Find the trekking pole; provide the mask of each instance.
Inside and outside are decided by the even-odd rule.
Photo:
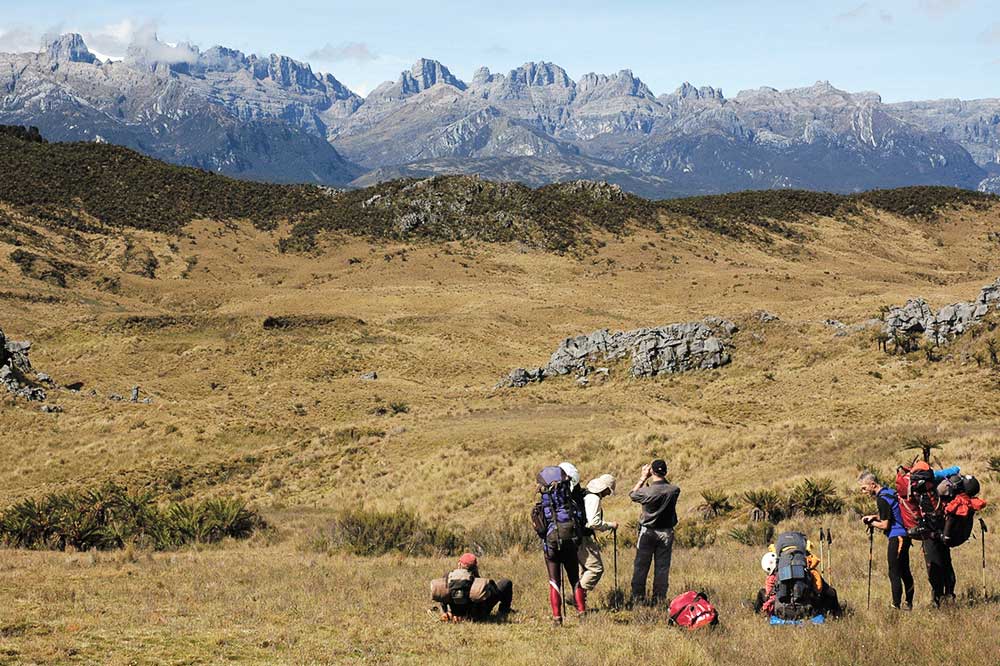
[[[988,528],[983,518],[979,517],[979,521],[981,529],[982,555],[982,575],[983,597],[984,603],[987,599],[986,568],[986,535],[988,532]]]
[[[868,579],[867,598],[867,609],[870,610],[871,604],[871,586],[872,582],[873,560],[874,526],[870,525],[868,526],[869,546]]]
[[[821,575],[826,575],[826,559],[824,555],[824,528],[820,526],[819,531],[819,542]]]
[[[614,585],[616,594],[619,589],[618,566],[618,552],[617,527],[612,530],[613,534],[613,538],[614,556],[613,560],[614,564]]]
[[[828,581],[832,578],[833,565],[832,554],[832,533],[831,529],[827,526],[826,535],[826,543],[827,545],[826,550],[829,561],[827,568],[828,574],[829,572]]]

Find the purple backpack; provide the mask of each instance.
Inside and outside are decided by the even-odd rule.
[[[533,508],[531,516],[532,523],[546,551],[559,550],[567,543],[575,549],[581,538],[581,529],[577,519],[579,512],[576,508],[571,492],[570,481],[563,469],[557,466],[550,466],[542,469],[536,477],[540,498]]]

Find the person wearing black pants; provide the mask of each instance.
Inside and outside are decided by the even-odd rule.
[[[887,554],[888,570],[892,594],[892,607],[897,610],[903,608],[902,602],[905,594],[905,609],[912,609],[914,590],[914,581],[910,567],[909,554],[912,542],[903,524],[898,499],[894,490],[882,487],[873,473],[865,472],[859,476],[859,485],[862,492],[875,498],[879,513],[862,517],[864,524],[883,531],[887,538]]]
[[[932,589],[934,604],[939,607],[943,601],[955,599],[956,576],[953,566],[950,549],[940,538],[925,539],[922,543],[925,561],[927,568],[929,581]]]

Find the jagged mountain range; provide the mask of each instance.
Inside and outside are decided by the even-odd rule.
[[[217,46],[203,52],[190,45],[132,47],[121,62],[100,62],[77,34],[59,36],[40,53],[0,54],[0,123],[36,125],[51,139],[105,141],[122,144],[161,159],[244,178],[337,185],[366,184],[393,177],[442,173],[469,173],[532,183],[582,179],[606,180],[649,198],[750,189],[797,188],[844,192],[918,184],[938,184],[995,191],[1000,187],[1000,100],[883,103],[877,93],[846,93],[825,82],[785,91],[762,87],[727,99],[719,89],[684,84],[672,93],[657,95],[627,69],[611,75],[588,74],[575,81],[562,68],[550,63],[528,63],[503,75],[481,67],[470,82],[462,81],[436,60],[420,59],[395,81],[383,83],[363,99],[331,75],[314,72],[309,65],[276,54],[264,58]]]

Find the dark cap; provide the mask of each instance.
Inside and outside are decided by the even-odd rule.
[[[650,467],[653,473],[661,477],[665,477],[667,473],[667,463],[661,459],[657,459],[652,462]]]

